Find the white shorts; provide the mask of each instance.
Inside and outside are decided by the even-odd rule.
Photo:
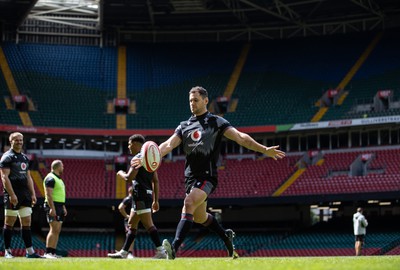
[[[11,216],[16,217],[18,216],[22,218],[25,217],[30,216],[32,213],[32,208],[30,207],[24,207],[17,210],[5,209],[5,216]]]
[[[152,209],[150,208],[148,208],[140,210],[136,210],[136,211],[132,208],[131,207],[131,212],[135,212],[138,216],[139,215],[146,213],[151,213],[152,211]]]

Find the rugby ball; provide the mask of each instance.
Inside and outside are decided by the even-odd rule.
[[[142,160],[142,165],[148,172],[152,172],[156,171],[159,167],[161,163],[161,154],[160,150],[158,146],[155,142],[151,141],[146,141],[143,145],[140,152]]]

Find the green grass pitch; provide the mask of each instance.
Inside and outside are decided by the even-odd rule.
[[[104,258],[63,258],[55,260],[43,259],[30,259],[20,258],[8,259],[0,258],[0,269],[9,270],[75,270],[127,270],[131,269],[138,270],[270,270],[324,270],[328,269],[347,270],[400,270],[400,256],[363,256],[361,257],[275,257],[267,258],[263,257],[241,258],[234,260],[227,258],[178,258],[175,260],[162,260],[144,259],[124,260]]]

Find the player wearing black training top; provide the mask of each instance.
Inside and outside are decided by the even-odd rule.
[[[159,209],[159,204],[158,199],[159,191],[158,176],[157,172],[151,173],[142,168],[136,169],[131,166],[128,172],[118,171],[117,176],[126,181],[132,181],[133,192],[132,197],[132,206],[129,218],[129,227],[123,247],[121,250],[115,253],[109,253],[107,257],[116,258],[127,258],[129,248],[134,241],[139,223],[140,221],[150,236],[156,248],[156,255],[152,258],[159,259],[166,259],[166,254],[159,237],[158,231],[153,222],[152,217],[152,212],[157,212]],[[131,154],[138,156],[142,146],[145,142],[145,138],[141,134],[136,134],[129,137],[128,147]]]
[[[212,114],[207,110],[208,98],[208,93],[203,87],[195,86],[189,92],[189,98],[190,108],[192,115],[187,121],[181,122],[171,137],[159,146],[162,156],[166,155],[182,143],[186,157],[185,170],[185,179],[186,195],[180,221],[177,227],[175,238],[171,245],[166,238],[162,243],[167,253],[167,259],[175,259],[175,253],[186,237],[194,222],[198,223],[214,231],[224,242],[228,251],[228,256],[234,258],[238,258],[233,243],[234,232],[230,229],[224,230],[214,217],[206,212],[207,206],[207,199],[217,186],[218,182],[217,173],[217,162],[220,151],[220,144],[223,136],[251,150],[259,152],[276,160],[284,157],[285,153],[279,150],[277,146],[267,147],[258,143],[247,134],[239,131],[232,126],[228,121],[221,117]],[[132,165],[136,168],[141,167],[141,160],[137,158],[132,160]]]
[[[198,116],[194,115],[187,121],[181,122],[179,126],[176,129],[174,135],[179,137],[181,140],[183,145],[183,149],[186,155],[185,172],[185,178],[186,192],[189,193],[193,185],[200,187],[207,184],[209,181],[213,188],[208,192],[211,193],[216,187],[218,182],[217,173],[217,163],[220,152],[220,143],[225,130],[232,127],[228,121],[221,117],[214,115],[209,112],[203,114]],[[211,188],[210,184],[207,188]]]
[[[36,254],[32,246],[31,225],[32,206],[36,203],[36,197],[32,180],[29,169],[29,158],[22,152],[23,142],[23,134],[16,132],[9,135],[9,139],[11,146],[9,150],[5,152],[1,158],[0,163],[1,178],[3,183],[4,201],[5,216],[3,232],[5,251],[4,258],[13,258],[11,247],[11,243],[14,225],[18,216],[21,224],[21,235],[26,248],[26,258],[42,258],[37,254]]]

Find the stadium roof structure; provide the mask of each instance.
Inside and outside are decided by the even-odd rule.
[[[396,0],[280,0],[148,0],[137,1],[112,0],[104,2],[104,26],[116,29],[120,34],[121,39],[156,41],[179,41],[202,40],[227,41],[262,39],[276,39],[315,35],[324,35],[340,33],[359,32],[400,26],[400,3]]]
[[[33,19],[55,24],[62,27],[93,30],[94,32],[84,32],[85,35],[104,33],[114,33],[120,42],[159,42],[188,41],[235,41],[269,39],[279,39],[306,36],[359,32],[400,27],[400,1],[396,0],[0,0],[0,19],[4,24],[16,27],[18,31],[32,32],[34,34],[45,34],[52,27],[29,27]],[[60,35],[60,31],[55,31]]]
[[[29,12],[33,7],[36,4],[37,0],[0,0],[0,23],[1,23],[9,25],[16,27],[22,23],[26,17]]]

